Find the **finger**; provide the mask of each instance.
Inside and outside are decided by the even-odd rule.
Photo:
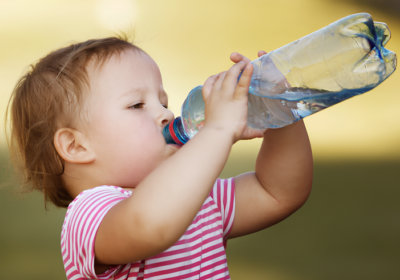
[[[227,92],[232,92],[234,91],[237,84],[238,79],[240,72],[244,69],[246,65],[245,62],[241,61],[240,61],[234,65],[230,68],[226,74],[225,78],[222,85]]]
[[[242,135],[241,140],[246,140],[256,138],[260,138],[264,137],[264,135],[267,129],[256,129],[250,128],[247,126],[244,131]]]
[[[206,100],[210,94],[213,87],[219,75],[220,74],[216,74],[209,77],[205,82],[202,89],[203,100]]]
[[[213,88],[220,89],[222,86],[225,78],[227,74],[227,71],[222,71],[224,72],[219,73],[216,81],[214,84]]]
[[[234,98],[236,99],[240,99],[247,95],[250,84],[251,78],[253,72],[253,68],[254,68],[252,64],[248,64],[243,71],[239,81],[237,84],[236,89],[234,94]]]
[[[260,56],[264,55],[268,53],[262,50],[261,50],[259,51],[258,52],[258,57],[262,57]]]
[[[238,63],[240,61],[244,61],[246,65],[251,62],[248,58],[236,52],[235,52],[230,55],[230,57],[231,61],[235,63]]]

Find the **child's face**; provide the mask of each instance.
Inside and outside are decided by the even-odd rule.
[[[158,66],[147,54],[134,50],[129,50],[122,53],[120,57],[113,56],[99,69],[89,68],[90,86],[90,92],[87,104],[88,105],[89,123],[87,132],[90,146],[95,154],[96,159],[93,166],[98,177],[96,179],[99,184],[115,185],[128,188],[134,187],[158,165],[178,150],[176,145],[167,145],[162,135],[162,128],[174,118],[173,113],[167,109],[168,99],[163,87],[161,75]]]

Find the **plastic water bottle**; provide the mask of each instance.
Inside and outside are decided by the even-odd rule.
[[[352,97],[366,92],[376,87],[392,74],[396,68],[396,54],[384,48],[390,37],[390,32],[386,24],[373,21],[371,15],[363,13],[348,16],[298,40],[260,57],[251,62],[254,66],[248,97],[248,116],[247,123],[248,127],[259,129],[283,127],[340,102]],[[204,123],[204,102],[202,96],[202,86],[198,86],[191,91],[182,106],[181,115],[163,129],[163,134],[167,143],[183,145],[199,131]]]

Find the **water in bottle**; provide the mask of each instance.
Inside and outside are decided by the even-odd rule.
[[[251,62],[254,68],[248,95],[248,114],[247,125],[252,128],[261,129],[283,127],[349,98],[366,92],[376,87],[392,74],[396,68],[396,54],[384,48],[390,37],[390,31],[385,23],[374,22],[369,14],[363,13],[348,16],[333,23],[322,29],[267,54]],[[163,129],[163,133],[167,143],[183,145],[199,131],[204,123],[204,103],[201,90],[203,86],[198,86],[191,91],[182,106],[181,115]]]

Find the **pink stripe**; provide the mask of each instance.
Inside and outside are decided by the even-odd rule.
[[[228,267],[226,266],[218,270],[212,272],[201,277],[200,276],[200,280],[204,280],[209,279],[220,274],[225,272],[226,274],[228,271]],[[208,266],[203,269],[203,268],[200,270],[206,271],[214,267],[216,267],[221,264],[225,264],[224,263],[223,261],[218,261],[220,262],[217,262]]]
[[[183,280],[192,277],[198,277],[200,273],[214,268],[219,265],[224,265],[224,267],[201,277],[201,279],[208,279],[222,273],[226,275],[220,279],[230,279],[227,267],[226,257],[219,261],[215,259],[225,256],[224,244],[231,228],[230,222],[234,219],[234,193],[235,187],[233,178],[226,180],[217,180],[206,201],[202,206],[201,211],[207,211],[206,213],[198,214],[190,225],[201,223],[186,231],[182,238],[192,234],[196,235],[187,239],[181,239],[165,252],[164,252],[148,260],[156,260],[160,258],[168,259],[161,262],[144,265],[145,272],[153,269],[158,271],[150,273],[145,273],[145,277],[138,277],[140,263],[126,264],[121,272],[115,275],[115,279],[141,279],[159,276],[163,279]],[[68,280],[75,275],[83,276],[76,269],[75,264],[86,272],[93,270],[94,256],[94,242],[98,227],[106,213],[116,204],[129,196],[122,188],[113,187],[112,192],[102,189],[94,191],[88,194],[84,193],[80,194],[69,207],[63,225],[61,246],[63,246],[62,254],[65,266],[69,259],[79,259],[79,263],[71,262],[68,268],[73,270],[68,276]],[[177,258],[177,254],[190,253],[186,256]],[[175,273],[186,273],[178,276],[166,276]],[[178,267],[167,269],[162,267],[177,265]],[[192,246],[188,243],[195,242],[201,240],[198,244]],[[212,262],[208,266],[201,267],[205,262]],[[204,249],[204,247],[214,242],[218,243]],[[179,249],[175,246],[186,245],[187,247]],[[113,191],[116,190],[125,197],[121,197]],[[200,258],[203,256],[212,252],[211,256]],[[214,233],[217,235],[206,237],[206,235]],[[195,250],[200,250],[195,254],[190,254]],[[184,270],[195,270],[188,273]],[[221,235],[227,230],[226,236]],[[87,275],[93,276],[93,271]],[[198,257],[198,261],[192,262]],[[85,226],[87,227],[84,235]]]
[[[77,236],[81,230],[81,223],[85,211],[93,205],[97,201],[95,200],[87,205],[85,203],[87,199],[82,200],[74,202],[79,204],[76,205],[75,212],[71,210],[70,215],[70,225],[68,229],[68,235],[70,238],[70,242],[74,242],[74,244],[68,244],[68,248],[72,258],[72,262],[75,266],[78,258],[82,263],[81,257],[79,257],[79,251],[78,246],[80,247],[81,242]],[[82,271],[86,272],[84,265]],[[88,192],[87,194],[91,194],[93,192]],[[100,196],[99,195],[95,193],[96,196]],[[78,207],[82,205],[81,209]],[[73,250],[71,246],[75,247]],[[73,220],[76,219],[76,221]]]
[[[217,258],[221,256],[226,254],[225,250],[222,250],[222,251],[215,253],[215,254],[202,259],[203,264],[204,263]],[[226,261],[226,258],[223,260]]]
[[[150,258],[152,259],[156,259],[169,256],[175,255],[181,253],[187,252],[188,250],[192,250],[197,248],[201,246],[202,243],[204,244],[204,241],[188,248],[184,248],[175,250],[164,251],[164,252],[159,254],[154,257]],[[195,238],[193,238],[193,242],[194,241],[201,238],[210,233],[212,233],[216,231],[214,229],[210,229],[205,231],[200,235],[202,236],[198,236]],[[216,240],[222,238],[222,235],[220,234],[215,235],[217,236],[213,236],[206,239],[211,241]],[[176,246],[174,245],[173,245],[172,248]]]
[[[79,212],[79,216],[82,216],[78,224],[78,228],[76,231],[76,235],[79,235],[75,244],[75,252],[80,264],[82,264],[82,272],[93,277],[96,275],[94,271],[92,271],[93,266],[92,265],[94,258],[94,244],[88,244],[88,240],[92,238],[93,231],[98,229],[92,225],[94,221],[97,226],[99,219],[102,219],[103,214],[102,210],[117,199],[107,201],[105,205],[101,205],[101,208],[96,208],[100,205],[96,205],[94,204],[108,195],[103,193],[100,195],[87,197],[82,203],[90,201],[88,203],[88,207],[84,208]],[[89,225],[85,238],[82,238],[83,234],[84,228],[89,218],[91,219]],[[94,205],[94,209],[90,210],[84,222],[82,222],[84,213],[83,209],[84,210],[88,210]],[[85,261],[89,256],[89,251],[86,250],[90,250],[92,254],[89,261]],[[93,214],[94,212],[94,217],[89,217]],[[93,199],[93,203],[89,200]],[[79,248],[81,248],[81,255]]]
[[[162,270],[156,272],[150,273],[146,273],[146,277],[150,278],[151,277],[159,276],[164,274],[168,274],[185,270],[190,269],[199,265],[198,263],[203,263],[202,259],[200,261],[186,265],[175,268]],[[207,253],[222,247],[220,243],[210,247],[202,251],[197,254],[192,255],[192,259],[193,259]],[[180,262],[178,260],[180,259],[176,259],[176,263]],[[212,255],[218,255],[219,252]],[[226,262],[226,258],[222,261]],[[147,268],[146,266],[146,270],[147,272]],[[215,257],[211,258],[214,259]]]
[[[69,270],[74,266],[73,262],[71,262],[66,268],[65,266],[65,271],[68,271]]]
[[[75,276],[76,275],[77,275],[80,273],[76,270],[72,271],[69,275],[68,273],[67,277],[69,279]],[[81,277],[80,277],[75,280],[84,280],[87,278]]]
[[[228,193],[228,180],[224,180],[224,185],[222,186],[224,190],[223,202],[224,208],[224,218],[225,216],[226,204]]]
[[[225,264],[226,259],[223,259],[218,261],[203,267],[201,268],[202,272],[204,272],[220,265]],[[219,271],[220,274],[222,272],[220,271],[226,270],[227,267],[226,266],[216,271],[206,275],[207,278],[210,278],[211,275],[215,276],[216,275],[215,272]],[[202,276],[201,279],[204,279]]]
[[[102,193],[96,193],[92,196],[86,197],[80,201],[80,205],[84,206],[80,209],[78,208],[77,210],[71,218],[71,219],[76,217],[75,227],[74,231],[75,235],[75,255],[72,261],[76,264],[79,260],[79,266],[83,266],[81,272],[85,274],[90,274],[90,267],[89,270],[86,266],[83,258],[88,258],[87,254],[86,249],[83,244],[87,240],[82,240],[83,229],[85,224],[86,224],[87,220],[90,216],[95,210],[92,210],[88,212],[91,207],[95,206],[96,207],[99,202],[99,200],[106,196]],[[83,221],[86,211],[88,214],[84,222]],[[96,219],[95,215],[92,219]],[[80,251],[82,251],[82,255],[81,256]],[[98,198],[93,200],[92,198]],[[82,248],[82,250],[78,249]],[[89,245],[91,244],[86,244]]]
[[[184,237],[189,235],[193,233],[195,231],[188,231],[182,236],[180,240],[175,243],[174,246],[179,245],[186,244],[184,243],[189,243],[197,239],[201,233],[197,234],[190,238],[183,239]],[[208,231],[214,229],[220,230],[222,233],[222,225],[218,224],[216,224],[216,226],[210,229],[205,230],[207,231],[202,231],[203,233]],[[221,218],[219,216],[213,219],[216,222],[214,223],[221,222]],[[197,229],[200,231],[201,227],[200,229]]]
[[[111,201],[107,201],[106,204],[101,205],[96,205],[99,201],[111,195],[104,190],[102,190],[97,193],[91,194],[87,197],[79,201],[79,206],[83,207],[77,207],[76,211],[71,213],[71,219],[77,217],[76,223],[70,222],[69,231],[72,231],[71,225],[74,225],[75,249],[75,254],[71,251],[72,255],[68,254],[72,259],[72,265],[77,265],[75,259],[79,259],[79,263],[83,266],[77,266],[82,268],[82,273],[90,275],[91,277],[95,276],[94,271],[91,271],[94,258],[94,244],[90,245],[92,244],[87,244],[88,240],[92,237],[94,229],[93,224],[97,224],[100,218],[99,214],[102,214],[102,210],[107,207],[111,204],[117,201],[118,202],[124,198],[119,197],[115,198],[115,194],[110,197],[114,197]],[[87,247],[83,246],[84,244],[89,245],[89,250],[92,246],[92,253],[91,260],[85,262],[85,258],[89,257],[86,251]],[[85,226],[90,218],[90,221],[87,234],[83,238],[83,233]],[[83,218],[86,211],[94,206],[94,207],[88,214],[85,219]],[[79,249],[82,249],[83,256],[81,256]],[[70,247],[71,244],[67,244],[66,249]],[[64,265],[69,259],[69,257],[64,261]],[[94,217],[89,217],[93,214],[94,212]],[[99,209],[98,206],[102,206]],[[72,237],[70,233],[69,236]]]
[[[163,257],[170,254],[172,252],[174,252],[178,250],[182,250],[183,249],[179,249],[175,250],[173,249],[175,246],[192,243],[193,242],[201,238],[202,238],[208,234],[215,232],[216,232],[218,237],[221,238],[222,238],[222,232],[219,230],[217,230],[221,228],[219,227],[215,227],[203,231],[195,236],[194,236],[191,238],[183,240],[186,242],[180,242],[180,244],[176,243],[172,246],[168,250],[161,253],[156,256],[159,257]]]
[[[230,181],[226,180],[224,186],[224,202],[225,208],[224,219],[225,217],[224,224],[224,233],[229,225],[229,219],[232,213],[231,211],[232,209],[232,203],[231,205],[232,199],[232,192],[231,195],[228,199],[228,195],[229,188],[228,186],[229,182]],[[229,200],[230,204],[228,209],[227,201]]]
[[[172,278],[163,278],[165,279],[182,280],[190,278],[194,276],[198,276],[199,272],[197,269],[196,271],[181,275],[177,276],[173,276]]]
[[[93,213],[95,213],[94,217],[91,218],[93,219],[95,218],[97,213],[95,212],[99,212],[105,207],[109,204],[113,202],[115,199],[111,201],[107,201],[105,205],[103,205],[99,210],[98,207],[100,205],[94,205],[97,203],[108,196],[110,196],[111,195],[104,192],[95,196],[85,197],[87,198],[81,202],[87,204],[87,207],[76,213],[78,214],[75,214],[80,216],[78,217],[81,217],[77,222],[80,226],[85,225],[92,214]],[[83,218],[85,213],[80,214],[82,213],[80,212],[86,212],[93,206],[95,207],[90,211],[86,217],[84,222],[82,224],[82,220]],[[82,240],[83,234],[83,230],[80,231],[79,241],[84,241]],[[91,228],[92,222],[94,220],[91,220],[88,228]]]
[[[148,278],[149,278],[163,275],[180,272],[181,271],[192,269],[198,267],[200,268],[201,260],[198,261],[194,263],[191,263],[187,265],[181,266],[176,267],[176,268],[161,270],[156,272],[150,273],[145,273],[147,279]],[[147,268],[146,266],[146,270],[147,272]],[[198,272],[198,269],[197,270]]]
[[[219,209],[222,215],[223,215],[222,207],[221,202],[221,198],[220,200],[221,194],[221,186],[222,180],[218,180],[217,182],[216,193],[217,191],[215,199],[217,202],[218,209]]]
[[[200,209],[198,216],[197,214],[195,218],[192,222],[191,225],[195,224],[201,219],[203,215],[208,215],[208,212],[204,213],[205,214],[200,214],[200,211],[205,211],[206,210],[214,205],[216,203],[209,204],[211,203],[206,203],[202,206],[201,210]],[[215,210],[217,209],[210,209],[212,210],[208,210],[211,211],[215,212]],[[213,202],[212,200],[211,202]]]
[[[210,221],[209,223],[206,219],[206,221],[204,221],[195,227],[185,232],[183,236],[185,236],[190,235],[194,233],[200,229],[202,229],[204,225],[209,225],[215,223],[221,222],[222,224],[222,220],[220,216],[219,215],[215,217],[215,215]],[[218,214],[217,209],[211,214]],[[210,216],[207,217],[210,218]],[[222,230],[222,225],[221,228]],[[204,218],[203,216],[202,218]],[[176,244],[178,244],[177,242]]]
[[[235,183],[234,178],[232,178],[230,179],[231,183],[231,194],[229,198],[229,209],[227,209],[227,216],[224,222],[224,233],[229,225],[231,220],[232,217],[233,219],[234,205],[234,201]],[[232,228],[233,223],[231,223],[230,227],[227,232],[224,236],[224,238],[227,238]],[[228,194],[228,190],[227,188],[227,192]]]
[[[94,235],[92,241],[93,239],[92,244],[87,244],[91,247],[88,248],[91,249],[92,256],[94,259],[94,247],[95,235],[96,237],[98,227],[103,219],[103,218],[110,209],[123,199],[119,198],[117,198],[108,202],[100,208],[95,210],[97,210],[95,214],[90,222],[88,229],[90,232],[87,233],[86,238],[87,241],[92,238],[92,235]],[[82,234],[83,232],[83,228],[82,226],[81,233]],[[90,215],[92,214],[91,212]]]
[[[122,279],[126,279],[127,278],[129,273],[129,269],[126,269],[126,266],[128,266],[130,265],[126,265],[125,264],[125,268],[114,276],[114,279],[117,280],[118,280],[118,278]],[[109,278],[109,275],[108,276]]]

